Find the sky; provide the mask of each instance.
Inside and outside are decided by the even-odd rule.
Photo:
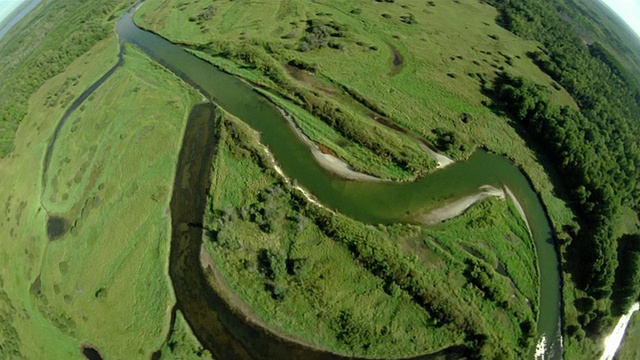
[[[23,2],[26,0],[0,0],[0,22],[6,18],[9,14]]]
[[[640,0],[601,0],[606,4],[613,10],[635,31],[638,36],[640,36]]]
[[[618,14],[624,21],[628,23],[631,28],[640,36],[640,0],[601,0]],[[0,22],[14,10],[21,3],[27,0],[0,0]]]

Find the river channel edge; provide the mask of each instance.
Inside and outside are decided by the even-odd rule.
[[[126,42],[137,46],[151,58],[203,94],[207,101],[192,108],[188,118],[178,159],[170,204],[171,216],[171,242],[169,264],[169,273],[176,296],[176,303],[172,312],[169,333],[171,333],[176,311],[181,311],[197,339],[215,358],[226,359],[354,359],[353,354],[338,354],[319,348],[308,342],[290,335],[280,333],[258,318],[254,318],[241,311],[242,306],[235,307],[232,303],[242,300],[229,290],[219,270],[214,266],[203,266],[202,247],[204,233],[203,220],[205,212],[212,168],[212,160],[215,155],[220,125],[216,120],[216,99],[186,74],[164,62],[150,50],[134,39],[135,35],[129,38],[123,33],[132,27],[169,42],[160,35],[138,28],[133,22],[133,15],[143,2],[139,2],[123,14],[116,27],[120,44],[119,62],[79,97],[61,119],[45,155],[43,177],[45,181],[49,161],[59,130],[70,113],[111,74],[121,65]],[[464,346],[453,346],[437,353],[418,356],[410,359],[454,359],[469,356],[469,349]],[[559,348],[546,354],[542,353],[540,358],[562,358],[562,316],[558,316]],[[543,209],[547,224],[551,224],[546,207],[528,175],[517,165],[518,170],[525,177]],[[557,270],[560,275],[560,250],[552,230],[551,238],[554,243]],[[537,249],[538,245],[532,235],[533,247],[537,257],[536,266],[540,278],[541,272]],[[559,276],[558,292],[563,290],[563,277]],[[539,305],[536,315],[538,321],[543,308]],[[160,352],[153,353],[153,358],[159,358]],[[541,290],[539,286],[538,295],[540,304]],[[560,300],[560,315],[563,304]],[[233,75],[218,69],[228,75]]]

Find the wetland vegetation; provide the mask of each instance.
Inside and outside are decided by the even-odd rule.
[[[479,145],[508,156],[522,166],[541,195],[556,229],[565,262],[566,327],[571,336],[569,355],[597,351],[599,336],[611,323],[609,310],[613,304],[610,295],[625,285],[613,283],[618,261],[615,248],[620,234],[615,219],[629,207],[637,210],[637,155],[632,145],[637,142],[637,124],[631,121],[637,114],[637,71],[631,57],[619,56],[638,46],[620,41],[605,48],[597,42],[586,48],[576,30],[562,18],[565,11],[592,25],[598,20],[581,5],[559,1],[552,8],[536,2],[494,2],[495,9],[474,2],[432,3],[404,2],[322,3],[276,2],[259,5],[250,12],[235,2],[215,1],[216,15],[190,22],[180,20],[200,10],[199,2],[150,1],[139,13],[139,23],[192,49],[195,53],[222,68],[271,91],[320,119],[332,129],[309,135],[331,150],[340,148],[326,133],[331,131],[380,155],[375,146],[348,131],[343,124],[344,109],[324,105],[336,101],[355,110],[351,123],[362,117],[388,117],[393,123],[437,145],[454,158],[464,158]],[[465,31],[477,25],[460,40],[439,33],[452,34],[462,30],[446,22],[453,11],[465,16]],[[422,175],[392,156],[392,161],[410,177]],[[382,71],[383,66],[391,68],[401,52],[404,66],[401,71]],[[251,21],[258,14],[273,14],[274,21]],[[555,179],[555,191],[548,176],[537,168],[541,162]],[[500,120],[493,113],[506,115],[515,122]],[[632,293],[626,298],[634,298],[638,284],[631,285]],[[449,40],[447,49],[438,46],[443,39]],[[559,33],[542,31],[555,25]],[[578,305],[585,301],[595,305],[587,308]],[[527,143],[514,142],[521,135]],[[375,78],[365,75],[374,72],[378,74]],[[521,17],[526,11],[534,17]],[[486,135],[486,129],[498,130]]]
[[[44,1],[0,41],[0,110],[0,197],[5,204],[0,233],[5,242],[0,251],[0,350],[14,358],[202,358],[252,358],[266,354],[275,358],[410,357],[530,358],[540,329],[539,316],[550,291],[541,285],[542,258],[515,203],[490,196],[457,217],[431,226],[415,224],[414,208],[386,223],[374,211],[358,220],[349,208],[333,210],[334,199],[321,204],[278,167],[281,158],[267,129],[259,135],[245,123],[256,124],[252,104],[228,98],[242,93],[233,82],[224,82],[228,95],[195,85],[183,72],[127,45],[122,65],[117,67],[119,45],[113,30],[116,21],[134,1]],[[459,162],[477,155],[479,148],[506,156],[523,171],[540,198],[553,227],[563,279],[562,325],[566,347],[550,357],[593,358],[601,351],[601,336],[640,294],[639,180],[638,119],[640,112],[640,50],[595,3],[555,0],[550,5],[539,0],[347,1],[147,0],[136,13],[136,23],[184,47],[188,52],[245,81],[267,101],[288,112],[316,148],[347,163],[353,170],[394,182],[413,182],[442,172],[426,145]],[[620,356],[633,359],[638,328],[636,313]],[[203,103],[202,95],[229,103],[230,112]],[[55,129],[66,110],[70,118]],[[328,183],[357,190],[344,182]]]
[[[427,229],[412,225],[368,226],[311,203],[277,173],[252,130],[223,113],[220,141],[213,167],[212,184],[205,225],[207,238],[204,246],[234,291],[261,317],[277,330],[296,335],[337,352],[377,357],[404,357],[459,347],[468,355],[477,353],[489,358],[503,353],[508,358],[525,356],[535,333],[534,317],[537,307],[537,280],[531,240],[515,208],[504,201],[488,199],[462,216],[448,223]],[[242,187],[230,186],[241,182]]]
[[[79,106],[60,130],[51,158],[51,171],[43,184],[40,165],[55,127],[65,111],[63,104],[49,104],[47,98],[65,87],[65,97],[76,98],[118,61],[119,45],[115,35],[109,35],[69,65],[64,72],[48,81],[30,97],[29,109],[16,136],[15,148],[10,155],[0,161],[0,173],[4,182],[0,194],[5,204],[0,232],[3,239],[0,300],[2,357],[66,359],[79,358],[83,353],[98,354],[104,357],[149,357],[162,346],[168,332],[169,312],[175,301],[167,272],[170,229],[167,210],[177,153],[180,146],[179,137],[189,110],[202,97],[172,75],[131,48],[127,49],[123,65]],[[64,11],[56,16],[69,16]]]

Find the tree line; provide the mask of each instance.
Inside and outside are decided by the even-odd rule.
[[[541,42],[545,46],[528,54],[533,61],[571,94],[579,106],[579,110],[551,103],[546,89],[521,78],[502,72],[486,90],[493,99],[493,107],[508,114],[516,121],[516,126],[525,130],[527,137],[536,139],[562,176],[562,180],[569,190],[568,196],[578,216],[579,227],[569,227],[558,236],[567,246],[567,266],[577,287],[587,293],[589,306],[576,306],[581,313],[578,318],[582,329],[593,336],[611,323],[609,301],[614,301],[613,311],[622,312],[621,301],[628,303],[628,296],[618,296],[622,292],[630,295],[629,287],[640,290],[638,278],[640,271],[633,256],[618,256],[618,240],[614,236],[613,220],[622,204],[640,211],[640,150],[637,146],[640,134],[640,91],[638,85],[614,57],[600,44],[586,45],[569,23],[562,19],[559,12],[562,4],[545,2],[538,0],[493,0],[488,2],[499,10],[499,23],[519,36]],[[627,269],[633,273],[620,277],[621,269]]]

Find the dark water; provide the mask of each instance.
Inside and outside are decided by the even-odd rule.
[[[123,55],[124,49],[121,44],[119,55],[118,53],[119,61],[101,77],[87,88],[79,97],[75,99],[60,119],[57,124],[52,137],[49,141],[44,157],[42,175],[42,188],[46,188],[48,172],[52,155],[55,148],[55,144],[61,130],[69,117],[85,100],[109,78],[123,63]]]
[[[89,360],[101,360],[103,359],[101,355],[98,350],[92,347],[87,345],[83,345],[81,348],[81,351],[85,358]]]
[[[52,216],[47,219],[47,224],[46,228],[49,241],[53,241],[56,240],[65,234],[69,230],[69,225],[66,219],[61,217],[56,216]]]
[[[561,358],[560,327],[560,290],[559,267],[550,225],[538,197],[523,174],[508,159],[481,151],[476,152],[469,160],[449,166],[413,183],[372,183],[349,181],[336,178],[317,165],[307,146],[300,142],[276,108],[240,80],[219,70],[160,37],[136,27],[130,11],[122,17],[116,27],[121,40],[135,44],[155,60],[198,89],[222,108],[241,119],[261,133],[262,142],[267,145],[286,174],[312,193],[325,205],[358,220],[374,224],[406,221],[414,215],[448,200],[477,192],[480,185],[508,186],[520,201],[527,215],[537,248],[541,279],[540,300],[539,335],[547,338],[549,358]],[[202,229],[185,225],[201,223],[206,190],[208,185],[211,150],[214,143],[212,130],[196,119],[211,111],[200,106],[193,110],[186,129],[183,147],[181,151],[172,202],[173,234],[170,271],[181,311],[204,346],[221,358],[341,358],[336,355],[315,351],[285,340],[246,323],[243,319],[231,313],[207,284],[199,265],[199,251]],[[177,180],[187,178],[197,182],[182,190]],[[213,329],[211,323],[223,324],[225,330]],[[190,176],[180,175],[187,170]],[[198,191],[192,195],[187,191]]]

